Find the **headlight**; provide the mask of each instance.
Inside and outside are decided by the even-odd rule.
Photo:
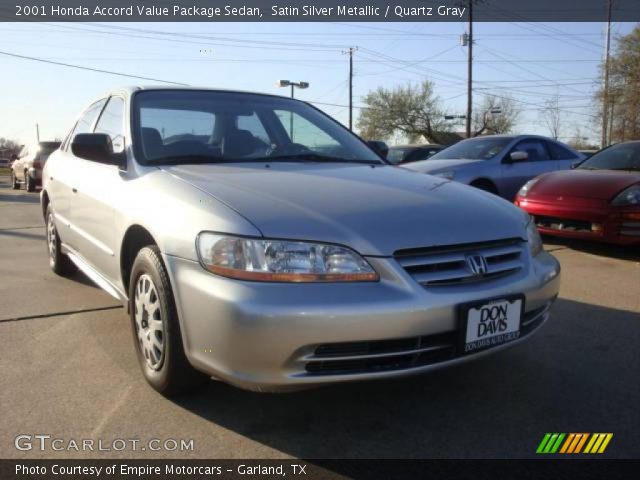
[[[435,173],[434,176],[442,178],[449,180],[451,180],[453,179],[455,175],[455,171],[444,171],[446,172]]]
[[[640,205],[640,185],[634,185],[624,190],[613,199],[611,205],[622,206]]]
[[[538,182],[539,178],[535,178],[531,180],[530,180],[522,186],[518,193],[518,196],[522,197],[526,197],[527,195],[530,191],[533,186]]]
[[[200,263],[208,270],[222,276],[245,280],[280,282],[327,282],[378,281],[379,277],[372,267],[357,253],[345,247],[318,243],[238,237],[214,233],[203,232],[198,235],[196,242]]]
[[[537,229],[533,218],[531,218],[528,223],[526,228],[527,232],[527,240],[532,256],[536,256],[543,251],[543,245],[541,237]]]

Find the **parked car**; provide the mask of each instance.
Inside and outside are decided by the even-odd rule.
[[[113,296],[127,305],[138,360],[146,380],[162,394],[174,394],[212,376],[242,387],[258,390],[281,390],[337,382],[405,376],[473,359],[527,338],[545,322],[559,289],[559,263],[542,248],[541,240],[528,215],[514,205],[485,192],[388,165],[358,137],[310,104],[284,97],[238,92],[157,87],[118,90],[92,103],[79,118],[60,149],[47,161],[41,200],[46,222],[50,267],[61,276],[78,267]]]
[[[51,153],[60,147],[60,142],[50,141],[44,141],[34,145],[24,145],[11,166],[11,184],[14,189],[19,189],[21,184],[29,192],[35,191],[36,187],[41,185],[43,167]]]
[[[426,144],[422,145],[402,145],[390,147],[387,157],[388,162],[395,165],[425,160],[442,150],[444,147],[437,144]]]
[[[598,150],[587,150],[581,149],[583,150],[577,150],[585,156],[585,158],[588,158],[598,152]]]
[[[389,152],[389,148],[386,142],[379,140],[371,140],[367,142],[367,145],[383,159],[387,159]]]
[[[446,179],[461,182],[498,195],[511,201],[520,188],[529,180],[545,172],[570,169],[573,164],[583,160],[584,156],[567,145],[545,137],[526,135],[493,135],[473,138],[461,141],[443,150],[424,161],[408,164],[405,168],[420,172],[432,174]]]
[[[520,190],[515,203],[533,216],[540,231],[546,234],[558,236],[602,241],[623,245],[640,245],[640,141],[621,143],[607,148],[590,157],[573,170],[546,174],[530,181]]]

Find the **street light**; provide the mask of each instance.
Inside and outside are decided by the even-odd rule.
[[[291,98],[294,98],[294,88],[296,87],[301,89],[305,89],[309,87],[309,83],[307,82],[299,81],[301,82],[293,82],[289,80],[279,80],[277,84],[275,84],[279,87],[286,87],[290,86],[291,88]]]
[[[289,80],[279,80],[276,85],[279,87],[286,87],[290,86],[291,90],[291,98],[294,98],[294,88],[296,87],[301,89],[305,89],[309,87],[309,83],[302,81],[297,82],[293,82]],[[290,112],[290,138],[293,142],[293,112]]]

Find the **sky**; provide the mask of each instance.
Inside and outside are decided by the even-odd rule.
[[[448,114],[463,115],[466,108],[467,48],[460,45],[460,35],[466,31],[467,23],[209,23],[3,23],[0,29],[0,51],[50,61],[199,86],[225,88],[289,95],[289,90],[276,86],[278,79],[309,82],[309,89],[295,91],[296,97],[311,102],[346,125],[348,121],[348,47],[354,47],[354,106],[362,106],[362,99],[370,90],[430,80],[435,84],[435,91]],[[561,108],[561,140],[568,141],[579,132],[596,144],[600,135],[594,117],[596,107],[592,97],[601,81],[599,66],[604,54],[605,25],[601,23],[504,23],[474,23],[474,106],[478,107],[487,94],[511,96],[522,111],[514,132],[549,135],[541,112],[545,101],[558,95]],[[36,123],[39,127],[41,141],[65,136],[78,114],[93,100],[106,91],[124,85],[158,84],[162,83],[44,63],[0,54],[2,94],[0,98],[0,136],[28,143],[36,140]],[[613,23],[612,39],[631,32],[633,23]],[[462,123],[453,125],[454,130],[464,131]],[[362,109],[354,108],[355,119]]]

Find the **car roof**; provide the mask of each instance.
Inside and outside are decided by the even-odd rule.
[[[239,93],[265,96],[270,97],[291,99],[291,97],[284,95],[278,95],[269,93],[218,88],[191,86],[169,85],[130,85],[128,86],[124,86],[110,90],[101,95],[98,99],[104,98],[111,95],[120,94],[129,97],[138,92],[143,91],[166,91],[170,90],[175,91],[204,91],[226,93]],[[295,100],[302,101],[298,99],[292,99]]]
[[[391,147],[388,148],[393,149],[398,149],[403,148],[401,149],[412,148],[443,148],[443,146],[439,144],[408,144],[404,145],[395,145]]]
[[[559,143],[563,143],[558,140],[548,137],[542,135],[530,134],[497,134],[493,135],[483,135],[462,140],[469,140],[489,138],[501,138],[513,140],[528,139],[536,139],[556,142]]]

